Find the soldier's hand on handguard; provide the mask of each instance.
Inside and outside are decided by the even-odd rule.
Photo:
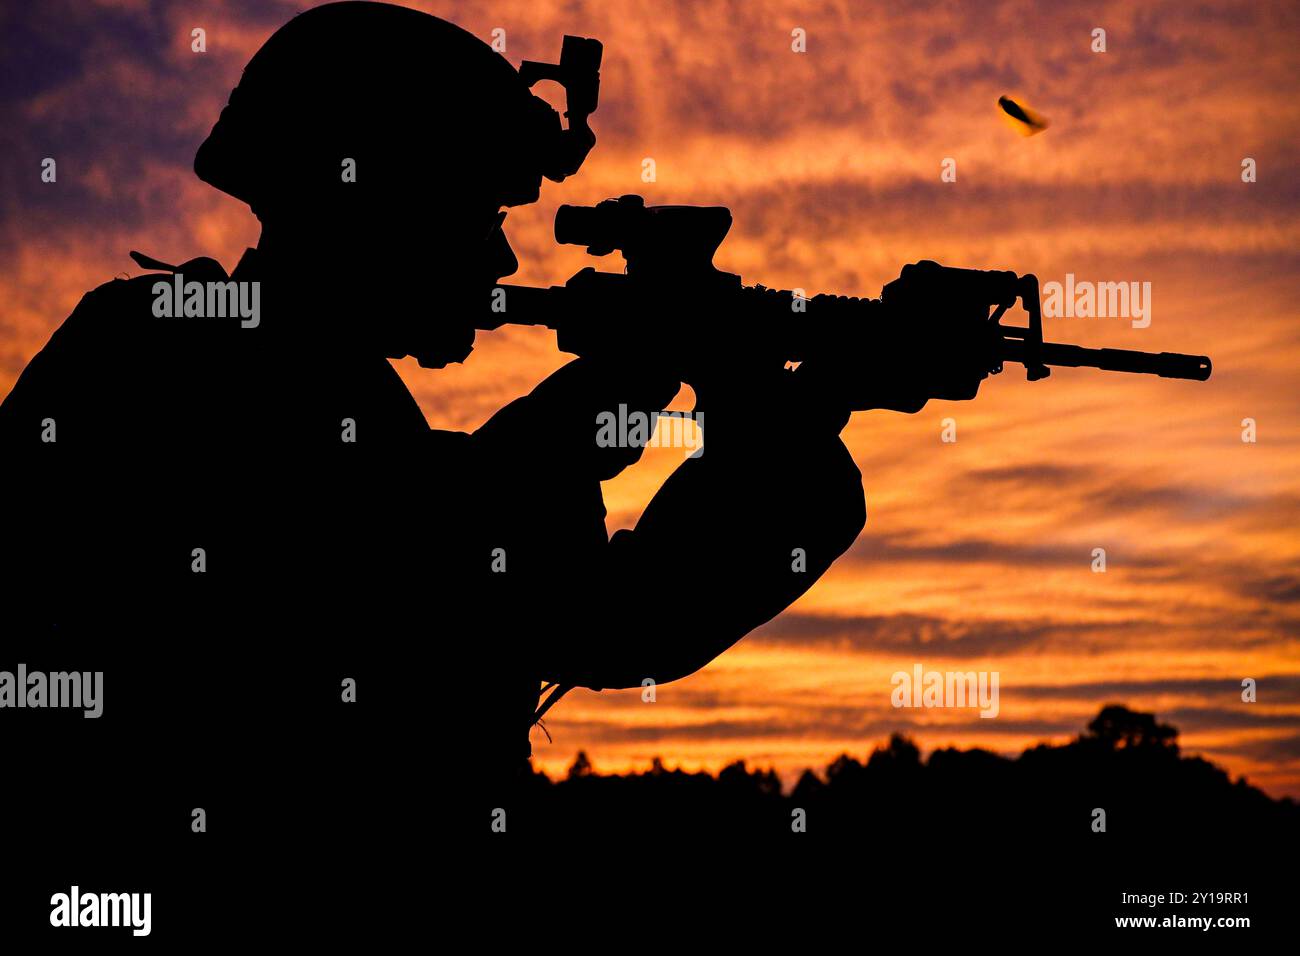
[[[867,369],[877,391],[876,407],[915,413],[931,399],[954,401],[974,399],[983,380],[999,365],[997,350],[1000,338],[995,325],[988,321],[989,307],[952,294],[941,281],[918,289],[914,284],[906,285],[901,277],[885,286]]]

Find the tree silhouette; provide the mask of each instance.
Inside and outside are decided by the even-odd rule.
[[[962,846],[973,838],[1028,842],[1039,848],[1174,845],[1208,847],[1227,847],[1300,838],[1300,810],[1291,799],[1275,800],[1202,758],[1179,755],[1176,728],[1121,705],[1106,705],[1074,741],[1061,745],[1036,745],[1014,758],[980,749],[939,749],[924,759],[916,743],[897,733],[864,760],[842,753],[819,773],[807,769],[788,794],[772,769],[749,769],[742,760],[727,765],[716,776],[667,768],[658,757],[647,772],[618,775],[596,774],[587,753],[579,752],[565,779],[553,782],[539,772],[528,778],[520,799],[527,807],[527,827],[558,838],[584,834],[652,838],[776,835],[791,832],[792,812],[804,810],[811,833],[880,840],[920,833]],[[1090,826],[1097,808],[1106,810],[1107,830],[1102,834]]]
[[[1088,726],[1089,736],[1111,749],[1150,747],[1177,750],[1178,730],[1172,726],[1157,723],[1154,715],[1132,711],[1121,705],[1106,705]]]
[[[568,771],[568,780],[574,780],[594,775],[594,769],[585,751],[579,751]]]

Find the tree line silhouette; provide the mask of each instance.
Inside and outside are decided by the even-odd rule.
[[[887,839],[911,833],[967,845],[972,835],[984,834],[1012,841],[1039,840],[1054,844],[1110,841],[1130,847],[1180,843],[1225,846],[1294,841],[1300,834],[1300,807],[1290,797],[1276,800],[1203,758],[1182,755],[1176,727],[1158,722],[1156,716],[1113,704],[1104,706],[1083,734],[1065,745],[1039,744],[1012,758],[981,749],[938,749],[923,760],[917,744],[897,733],[864,762],[844,753],[819,774],[807,769],[788,793],[772,769],[750,769],[740,760],[714,774],[667,769],[658,757],[647,772],[607,775],[597,773],[584,751],[579,753],[565,778],[553,781],[538,770],[521,782],[520,798],[509,817],[510,829],[536,832],[680,836],[685,834],[750,836],[796,832],[801,810],[806,833],[833,837],[864,835]]]

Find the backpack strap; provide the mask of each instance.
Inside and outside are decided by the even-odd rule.
[[[140,266],[145,269],[157,271],[164,271],[174,273],[179,271],[179,267],[174,265],[168,264],[137,251],[133,250],[129,252],[130,257]]]

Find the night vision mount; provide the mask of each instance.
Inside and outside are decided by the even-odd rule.
[[[599,71],[604,50],[599,40],[567,35],[563,39],[560,61],[557,65],[528,60],[520,64],[518,74],[529,89],[542,80],[554,80],[565,89],[567,129],[560,131],[555,147],[551,149],[541,173],[553,182],[559,182],[576,173],[595,143],[595,135],[588,124],[588,117],[597,109],[599,90]]]

